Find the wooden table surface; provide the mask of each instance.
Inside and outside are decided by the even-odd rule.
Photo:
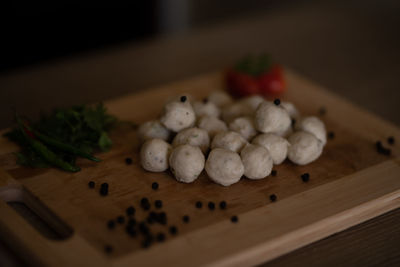
[[[400,42],[396,35],[396,23],[400,20],[392,13],[382,14],[380,6],[368,2],[362,9],[353,4],[344,6],[340,3],[314,3],[311,5],[292,5],[271,12],[205,26],[183,35],[164,37],[93,52],[9,73],[3,73],[0,77],[0,128],[10,126],[13,107],[32,117],[38,116],[40,110],[49,110],[53,107],[100,101],[166,82],[222,68],[244,54],[267,51],[285,65],[358,104],[399,125],[400,119],[398,80],[400,72]],[[373,266],[381,265],[399,266],[400,260],[400,210],[398,209],[283,256],[265,264],[265,266],[292,266],[303,265],[324,266]]]

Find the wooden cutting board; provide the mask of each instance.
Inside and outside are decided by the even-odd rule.
[[[393,125],[361,109],[287,70],[286,77],[290,89],[282,99],[294,102],[303,115],[319,115],[326,124],[328,130],[335,133],[334,139],[329,139],[321,157],[313,163],[306,166],[296,166],[287,161],[274,168],[278,174],[259,181],[244,179],[229,187],[223,187],[209,181],[204,173],[192,184],[177,183],[169,173],[146,173],[139,165],[138,151],[139,147],[135,131],[128,127],[120,127],[111,134],[114,144],[112,151],[97,155],[104,160],[98,164],[83,160],[78,161],[83,170],[75,175],[54,169],[29,169],[16,165],[13,153],[18,147],[2,138],[0,142],[0,194],[3,198],[0,204],[0,236],[33,260],[51,266],[157,266],[196,266],[201,265],[224,266],[236,266],[251,265],[266,261],[400,206],[400,143],[390,146],[386,142],[387,136],[393,136],[400,142],[400,130]],[[222,75],[218,72],[175,83],[106,102],[109,111],[121,119],[139,123],[157,117],[166,99],[172,95],[188,93],[201,99],[213,90],[223,88]],[[140,208],[141,197],[148,197],[152,204],[158,199],[163,201],[163,209],[167,215],[167,225],[151,224],[152,233],[165,233],[165,242],[157,242],[147,249],[141,248],[141,237],[132,238],[125,231],[126,218],[125,209],[132,204],[136,209],[136,221],[145,220],[148,213]],[[38,205],[55,215],[48,218],[49,224],[60,225],[59,231],[69,233],[64,240],[52,240],[43,236],[21,217],[5,202],[17,199],[33,209]],[[377,139],[392,150],[392,156],[387,156],[377,153],[375,146]],[[125,222],[112,230],[107,229],[107,222],[120,215],[125,216]],[[109,195],[104,197],[99,194],[99,187],[102,182],[109,182]],[[299,176],[306,172],[310,173],[310,182],[304,183]],[[178,233],[175,237],[168,232],[168,226],[177,226]],[[206,204],[212,200],[217,206],[216,210],[209,210]],[[227,209],[221,210],[217,204],[223,200],[227,201]],[[89,189],[88,181],[96,181],[96,189]],[[152,182],[158,182],[160,188],[155,191],[151,187]],[[196,201],[203,201],[203,207],[199,210],[195,206]],[[271,202],[269,197],[272,193],[277,196],[277,202]],[[127,165],[124,160],[128,157],[133,158],[133,164]],[[184,214],[190,217],[189,224],[182,221]],[[232,223],[230,219],[234,215],[238,216],[238,223]],[[104,246],[112,246],[113,252],[107,253]],[[325,115],[318,114],[321,107],[326,109]]]

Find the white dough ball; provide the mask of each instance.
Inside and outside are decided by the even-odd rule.
[[[209,101],[205,102],[199,101],[195,101],[193,104],[193,108],[197,117],[206,116],[208,116],[219,117],[221,112],[220,111],[218,107],[213,103]]]
[[[252,117],[251,117],[245,116],[247,117],[239,117],[233,120],[229,125],[229,129],[242,135],[246,140],[250,140],[251,139],[255,136],[257,135],[257,131],[255,128],[254,121]]]
[[[220,108],[225,106],[231,104],[233,101],[232,97],[226,92],[221,90],[217,90],[212,92],[211,92],[209,96],[207,98],[208,102],[212,102],[213,103],[218,107]]]
[[[144,169],[148,171],[155,172],[162,172],[168,169],[169,165],[168,164],[168,160],[171,149],[171,145],[161,139],[152,139],[147,141],[142,145],[140,153],[140,158],[141,164]]]
[[[195,128],[188,128],[181,131],[176,135],[173,141],[172,145],[175,147],[181,145],[186,144],[199,147],[203,153],[206,153],[210,145],[210,141],[209,136],[206,130],[194,127]]]
[[[184,102],[180,101],[170,102],[165,105],[163,110],[163,114],[160,120],[161,122],[166,128],[175,132],[178,132],[186,128],[193,126],[195,122],[196,117],[193,109],[190,103],[186,99]]]
[[[195,147],[190,145],[180,145],[172,150],[169,160],[170,167],[171,171],[174,175],[177,181],[186,183],[190,183],[197,179],[200,174],[204,168],[205,158],[199,147]]]
[[[205,165],[205,169],[210,179],[216,183],[224,186],[228,186],[238,182],[244,173],[244,167],[241,160],[239,154],[232,151],[220,148],[216,148],[211,151],[209,155]]]
[[[274,133],[280,135],[284,135],[288,130],[291,126],[291,121],[290,117],[288,113],[285,109],[280,106],[270,102],[264,101],[266,102],[261,103],[257,109],[255,115],[255,125],[257,130],[264,133]]]
[[[267,149],[269,152],[272,158],[274,164],[276,165],[280,164],[286,159],[289,145],[290,145],[288,141],[284,138],[280,136],[270,133],[264,133],[266,134],[261,134],[257,136],[252,140],[252,144],[259,145]]]
[[[158,138],[166,141],[170,138],[171,132],[161,124],[159,120],[151,120],[153,121],[148,121],[140,125],[138,131],[138,135],[141,142],[144,142],[150,139]]]
[[[233,151],[238,153],[248,142],[238,133],[231,131],[227,131],[229,132],[221,132],[216,135],[213,139],[212,143],[211,144],[211,149],[218,148],[222,148],[224,149]]]
[[[247,178],[252,179],[260,179],[264,178],[270,174],[272,170],[273,165],[273,161],[268,150],[261,146],[257,145],[252,145],[250,144],[243,148],[240,154],[244,168],[244,174]]]
[[[326,143],[326,131],[324,123],[318,118],[314,116],[309,116],[311,117],[306,117],[297,122],[295,127],[297,130],[301,130],[312,134],[318,138],[322,143],[324,146]]]
[[[259,105],[265,101],[265,100],[262,96],[258,95],[254,95],[246,97],[241,100],[240,99],[240,103],[248,107],[254,112],[255,112]]]
[[[200,118],[197,124],[199,128],[206,130],[211,138],[213,138],[217,133],[226,131],[229,129],[228,128],[225,122],[217,118],[217,117],[204,116]]]
[[[294,163],[300,165],[305,165],[314,161],[321,155],[323,149],[323,145],[321,141],[317,139],[314,135],[307,132],[302,131],[298,131],[291,135],[288,139],[290,145],[288,151],[288,158]]]
[[[289,114],[289,116],[293,119],[298,119],[300,117],[300,113],[299,112],[293,103],[284,101],[283,100],[280,104]]]

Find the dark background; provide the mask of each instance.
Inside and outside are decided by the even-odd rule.
[[[13,1],[7,4],[1,4],[0,8],[2,17],[1,29],[0,72],[4,72],[62,57],[66,57],[119,44],[138,41],[160,35],[166,35],[189,32],[191,28],[218,22],[222,20],[241,17],[252,14],[252,12],[269,11],[293,3],[299,4],[306,1],[249,0],[245,1],[235,0],[222,0],[218,1],[206,0],[142,0],[140,1],[132,1],[128,4],[99,4],[91,5],[73,4],[69,1],[54,1],[50,4],[33,1],[26,3],[19,1]]]
[[[269,53],[283,65],[326,87],[340,95],[395,123],[400,124],[399,100],[400,54],[400,0],[297,0],[218,0],[163,0],[133,1],[129,4],[77,4],[62,0],[51,3],[12,1],[8,3],[0,2],[0,128],[10,126],[15,108],[35,120],[41,111],[49,111],[55,107],[103,101],[126,94],[172,81],[224,68],[246,54]]]

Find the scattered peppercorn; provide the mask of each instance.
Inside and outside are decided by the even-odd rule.
[[[238,222],[238,217],[235,215],[231,217],[231,222],[236,223]]]
[[[144,234],[149,234],[149,229],[145,222],[140,222],[138,226],[139,226],[138,228],[141,233]]]
[[[126,214],[129,215],[134,215],[136,210],[135,209],[133,206],[129,206],[126,210]]]
[[[162,208],[162,204],[163,205],[161,200],[156,200],[155,203],[155,207],[158,209]]]
[[[293,128],[296,123],[296,119],[292,118],[294,119],[291,119],[291,124]]]
[[[123,224],[125,221],[125,219],[122,215],[117,217],[117,221],[119,224]]]
[[[143,240],[141,244],[142,248],[146,248],[150,247],[152,241],[149,240],[151,239],[146,239],[144,240]]]
[[[227,205],[226,201],[222,201],[219,203],[220,209],[226,209]]]
[[[103,197],[104,196],[108,195],[108,183],[103,183],[101,184],[100,193]]]
[[[391,145],[393,145],[395,142],[395,140],[393,136],[391,136],[387,138],[387,142]]]
[[[186,102],[187,98],[186,96],[181,96],[180,101],[182,102]]]
[[[178,230],[177,229],[175,226],[170,226],[169,229],[170,234],[175,235],[176,235]]]
[[[130,235],[132,237],[136,237],[137,235],[137,233],[135,229],[134,230],[134,225],[130,225],[128,224],[125,228],[125,229],[129,236]]]
[[[153,224],[155,220],[149,215],[146,220],[148,224]]]
[[[213,202],[209,202],[208,204],[208,208],[211,210],[214,210],[215,208],[215,204]]]
[[[305,173],[301,175],[301,178],[303,182],[308,182],[310,178],[310,177],[309,173]]]
[[[391,155],[391,150],[387,148],[383,147],[382,143],[379,141],[377,141],[376,144],[376,148],[378,153],[389,156]]]
[[[271,194],[269,197],[271,201],[271,202],[275,202],[277,200],[277,196],[275,194]]]
[[[134,218],[130,218],[127,223],[128,226],[135,226],[136,224],[136,220]]]
[[[319,114],[321,115],[325,115],[326,113],[326,108],[325,107],[321,107],[319,110]]]
[[[157,190],[159,187],[158,183],[157,182],[153,182],[152,184],[152,188],[153,190]]]
[[[146,198],[142,198],[141,201],[141,207],[145,210],[149,210],[151,206],[148,199]]]
[[[276,170],[272,170],[271,173],[272,176],[276,176],[277,175],[277,171]]]
[[[94,188],[95,186],[95,182],[94,181],[90,181],[88,184],[89,188]]]
[[[184,215],[182,219],[183,219],[183,222],[188,223],[190,221],[190,217],[188,215]]]
[[[156,237],[157,239],[157,241],[161,242],[165,241],[165,234],[163,233],[158,233]]]
[[[111,220],[109,220],[107,224],[107,227],[110,229],[114,229],[115,227],[115,221]]]
[[[157,218],[157,222],[158,222],[163,225],[166,225],[167,223],[167,216],[165,212],[160,212],[159,214],[158,212]]]
[[[281,102],[280,99],[278,99],[278,98],[274,100],[274,104],[278,106],[278,104],[279,106]]]
[[[125,163],[128,165],[132,164],[132,158],[128,158],[130,157],[126,158],[125,159]]]
[[[113,251],[113,247],[110,245],[105,245],[104,249],[106,253],[111,253]]]
[[[208,98],[207,97],[203,99],[203,103],[206,104],[208,102]]]
[[[335,135],[334,132],[330,131],[329,133],[328,131],[328,138],[330,139],[334,139]]]
[[[201,209],[202,207],[202,202],[201,201],[197,201],[195,205],[196,205],[196,208]]]

